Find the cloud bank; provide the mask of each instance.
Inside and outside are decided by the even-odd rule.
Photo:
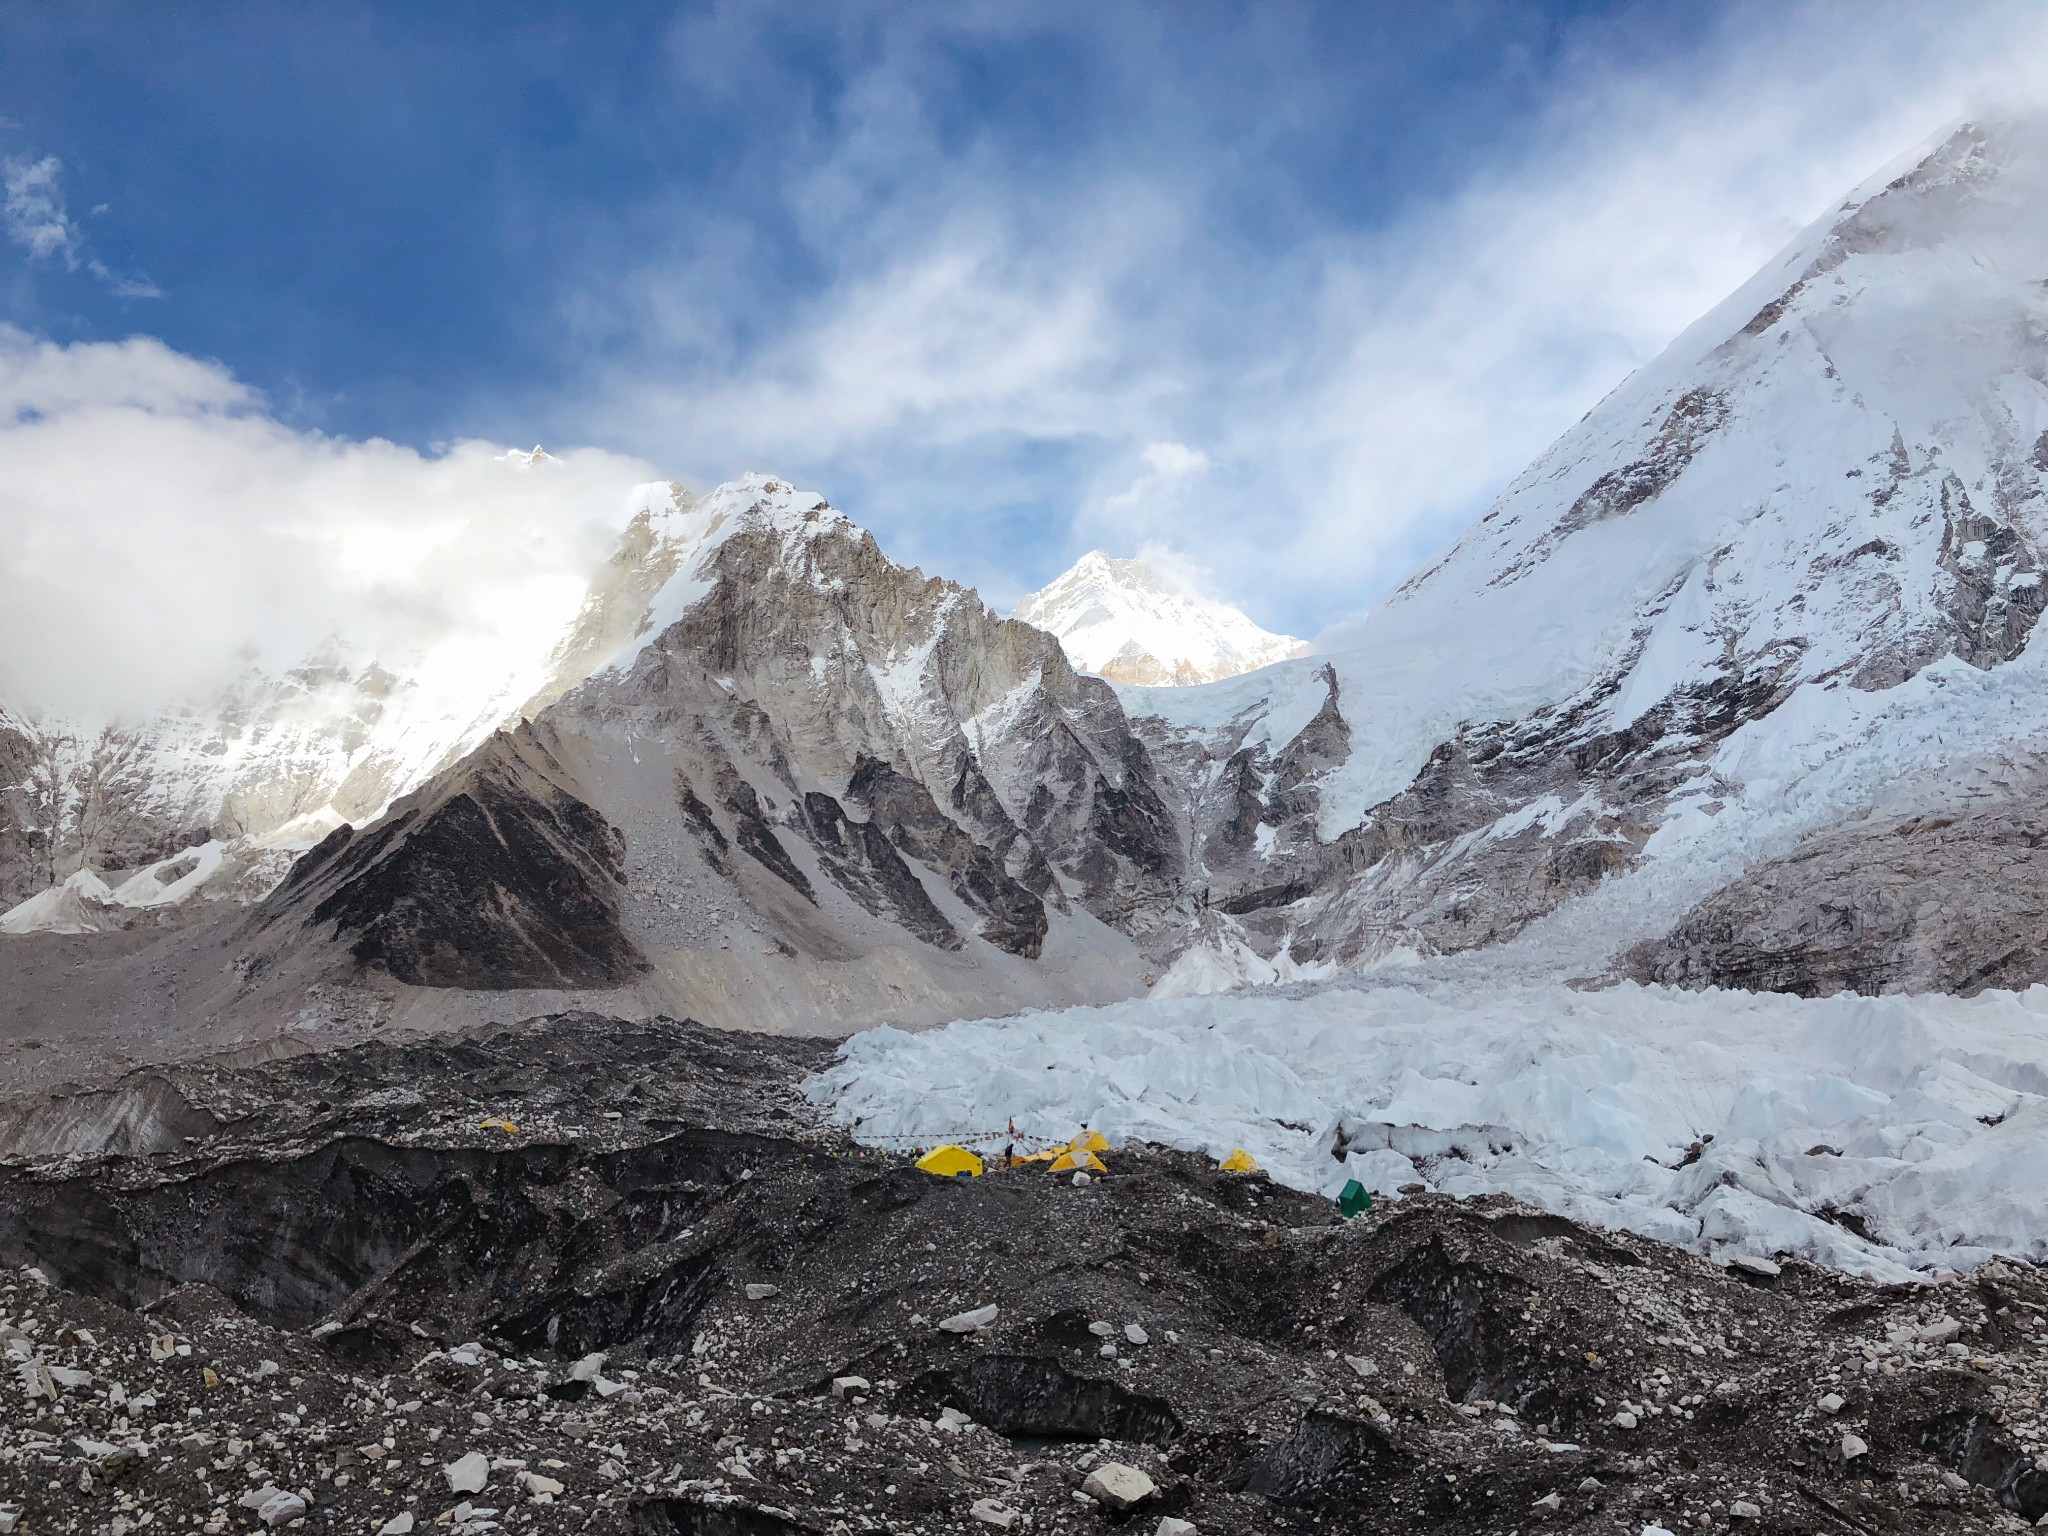
[[[151,340],[60,346],[0,327],[0,645],[0,705],[88,722],[149,711],[222,685],[252,665],[275,672],[300,664],[332,639],[402,662],[459,635],[485,669],[506,647],[531,649],[533,633],[574,614],[588,575],[616,539],[628,488],[658,476],[646,462],[589,448],[560,453],[528,474],[514,473],[499,445],[463,440],[428,455],[384,441],[353,442],[290,429],[223,368],[182,356]]]
[[[1872,171],[1959,115],[2041,102],[2048,18],[2037,6],[1735,5],[1697,46],[1666,57],[1620,58],[1592,28],[1544,85],[1548,103],[1472,175],[1412,197],[1391,221],[1362,227],[1340,216],[1341,187],[1277,186],[1260,226],[1242,224],[1262,153],[1244,116],[1203,112],[1172,38],[1128,14],[1029,20],[983,8],[848,20],[807,40],[842,61],[831,127],[779,150],[780,216],[824,276],[787,302],[760,291],[759,226],[695,207],[648,213],[661,255],[585,283],[564,304],[608,359],[561,419],[705,479],[764,463],[821,488],[876,527],[891,551],[976,582],[997,602],[1040,584],[1084,548],[1170,544],[1217,572],[1261,623],[1310,634],[1357,611],[1457,533],[1512,476],[1605,393]],[[1137,105],[1044,165],[988,134],[961,133],[931,79],[932,59],[1031,43],[1085,48]],[[676,36],[686,88],[758,103],[786,84],[768,26],[729,6]],[[1299,46],[1262,32],[1229,38],[1238,91],[1313,132],[1327,81]],[[1161,444],[1187,455],[1181,469],[1160,462]]]

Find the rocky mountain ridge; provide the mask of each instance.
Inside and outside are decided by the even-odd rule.
[[[243,991],[368,987],[369,1008],[497,1018],[501,1007],[580,1002],[806,1029],[969,1015],[1457,956],[1513,976],[1960,990],[2043,979],[2028,765],[2048,723],[2037,651],[2048,496],[2048,166],[2039,125],[1965,125],[1857,192],[1558,441],[1448,553],[1369,615],[1351,648],[1193,687],[1116,686],[1079,672],[1051,632],[992,613],[971,591],[899,566],[823,499],[758,475],[705,496],[650,485],[581,611],[466,708],[423,723],[405,683],[338,666],[252,705],[246,751],[175,750],[221,761],[203,827],[159,817],[154,859],[120,889],[55,891],[31,927],[207,889],[250,895],[277,878],[294,847],[318,847],[248,919],[217,936]],[[1081,631],[1097,591],[1133,578],[1106,559],[1021,609]],[[2006,943],[1971,938],[1967,917],[1990,880],[2016,927]],[[271,864],[239,873],[221,833],[239,825]],[[35,733],[0,726],[0,754],[33,760]],[[15,815],[0,841],[27,859],[33,818]],[[284,743],[281,772],[263,768],[262,740]]]

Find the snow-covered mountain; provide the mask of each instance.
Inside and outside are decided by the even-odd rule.
[[[643,488],[618,550],[579,609],[536,622],[534,645],[457,688],[359,657],[265,685],[239,707],[164,717],[143,745],[165,793],[121,884],[51,893],[37,927],[171,892],[253,893],[263,869],[224,879],[229,859],[326,836],[243,928],[220,928],[181,1007],[214,1016],[348,994],[353,1009],[482,1016],[601,997],[607,1009],[827,1028],[1306,977],[1423,956],[1516,980],[1633,977],[1798,990],[1961,990],[2048,978],[2048,885],[2037,869],[2048,661],[2029,641],[2048,595],[2048,133],[2023,124],[1961,128],[1854,194],[1573,428],[1443,557],[1372,612],[1351,652],[1277,660],[1257,645],[1291,646],[1124,563],[1093,555],[1005,621],[967,590],[898,566],[821,498],[757,476],[697,499],[667,484]],[[1198,686],[1142,687],[1088,676],[1142,650],[1167,678],[1232,661],[1262,668]],[[36,732],[0,720],[0,768],[36,758]],[[0,818],[0,853],[33,858],[33,817]]]
[[[253,669],[213,695],[178,701],[149,718],[96,728],[0,714],[0,931],[85,931],[255,900],[276,884],[295,857],[342,823],[373,820],[396,798],[578,682],[597,661],[620,561],[632,565],[652,507],[670,508],[682,488],[658,483],[628,490],[620,516],[626,530],[617,560],[597,580],[579,610],[573,595],[556,610],[534,610],[519,642],[483,644],[457,633],[417,655],[379,655],[339,637],[281,676]],[[7,906],[76,868],[65,892],[47,892],[34,907],[9,912]]]
[[[1056,635],[1075,666],[1117,683],[1146,686],[1198,684],[1227,678],[1308,653],[1307,643],[1263,630],[1238,609],[1194,593],[1143,559],[1115,559],[1100,551],[1091,551],[1053,582],[1019,602],[1012,616]]]
[[[2040,906],[2031,842],[2033,761],[2048,730],[2048,664],[2028,642],[2042,609],[2048,490],[2048,151],[2040,124],[1961,127],[1851,195],[1541,456],[1450,551],[1368,616],[1356,651],[1202,689],[1124,695],[1186,788],[1191,865],[1248,946],[1302,963],[1357,965],[1402,952],[1467,950],[1515,939],[1502,964],[1572,974],[1623,968],[1690,981],[1755,981],[1796,990],[1894,986],[1965,988],[2047,975],[2036,923],[1973,925],[1968,915],[1993,885],[2002,911]],[[1759,868],[1810,852],[1809,838],[1831,847],[1829,881],[1757,879]],[[1961,806],[1974,815],[1971,858],[1947,829]]]

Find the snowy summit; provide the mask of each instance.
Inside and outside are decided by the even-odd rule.
[[[1144,686],[1201,684],[1248,672],[1308,653],[1307,643],[1262,629],[1237,608],[1196,595],[1142,559],[1115,559],[1101,551],[1091,551],[1051,584],[1020,601],[1012,616],[1056,635],[1074,666],[1116,682]]]

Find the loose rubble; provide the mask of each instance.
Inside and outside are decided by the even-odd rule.
[[[2048,1276],[2007,1261],[1934,1286],[1883,1286],[1793,1260],[1771,1276],[1491,1199],[1409,1198],[1346,1223],[1327,1202],[1176,1152],[1125,1146],[1087,1187],[1024,1169],[942,1180],[837,1139],[790,1107],[803,1052],[690,1029],[566,1016],[476,1042],[379,1047],[222,1075],[261,1108],[179,1151],[0,1171],[1,1530],[12,1532],[693,1532],[1239,1536],[1326,1528],[1370,1532],[1972,1532],[2017,1529],[2048,1513]],[[377,1127],[375,1106],[401,1075],[419,1100],[461,1107]],[[522,1129],[477,1131],[486,1108]]]

